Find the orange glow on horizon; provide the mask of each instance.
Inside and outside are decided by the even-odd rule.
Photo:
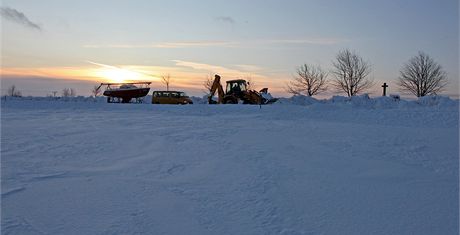
[[[100,68],[95,71],[95,77],[99,77],[103,78],[109,82],[124,83],[122,82],[133,81],[150,80],[141,74],[128,70],[124,69],[112,68]]]
[[[0,68],[0,76],[21,77],[41,77],[53,79],[78,80],[101,82],[114,82],[137,81],[159,81],[159,78],[144,73],[122,68],[108,68],[104,67],[100,68],[88,67],[46,67],[42,68]]]
[[[66,79],[81,80],[85,80],[94,81],[95,77],[91,75],[92,68],[65,67],[46,67],[44,68],[2,68],[0,72],[1,76],[24,77],[33,77],[35,76],[40,77],[44,77],[54,79]]]
[[[104,78],[106,81],[110,82],[121,83],[129,81],[141,81],[160,80],[151,74],[151,72],[147,73],[142,71],[135,70],[125,66],[122,67],[109,65],[90,61],[85,61],[91,64],[99,66],[99,68],[94,71],[93,76],[98,77]]]
[[[207,71],[197,71],[193,69],[190,70],[186,68],[153,66],[144,66],[128,65],[120,67],[110,66],[92,66],[73,67],[51,67],[29,68],[0,68],[0,75],[3,77],[8,77],[20,79],[30,77],[40,77],[49,79],[64,80],[77,80],[89,82],[96,84],[104,82],[117,82],[115,83],[134,81],[152,81],[151,85],[152,89],[163,89],[164,85],[161,81],[161,75],[166,74],[171,74],[171,88],[176,89],[199,92],[204,90],[203,84],[206,79],[214,73]],[[277,80],[259,75],[253,75],[252,78],[255,85],[255,89],[258,90],[264,87],[268,87],[269,91],[280,94],[284,93],[284,83],[281,83]],[[222,81],[222,85],[225,86],[225,81],[241,77],[227,71],[221,71]]]

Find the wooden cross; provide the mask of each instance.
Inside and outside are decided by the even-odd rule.
[[[382,86],[383,88],[383,96],[386,96],[386,89],[388,86],[385,82]]]

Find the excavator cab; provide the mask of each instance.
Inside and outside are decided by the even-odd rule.
[[[227,95],[231,95],[240,96],[241,93],[247,91],[247,84],[245,80],[239,79],[237,80],[233,80],[227,81],[226,92]]]

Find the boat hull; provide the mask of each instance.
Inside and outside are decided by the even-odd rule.
[[[135,88],[133,89],[113,89],[104,91],[103,95],[108,97],[106,101],[110,103],[117,102],[126,103],[130,103],[133,98],[136,99],[137,103],[142,101],[137,99],[144,97],[148,94],[150,88]]]
[[[145,96],[147,95],[150,89],[151,88],[137,88],[135,89],[118,89],[108,90],[104,91],[103,95],[106,96],[117,98],[127,99],[144,97]]]

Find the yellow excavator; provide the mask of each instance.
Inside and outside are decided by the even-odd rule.
[[[247,89],[248,85],[247,81],[243,79],[232,80],[226,81],[226,88],[225,93],[220,81],[221,77],[219,75],[215,75],[215,79],[214,80],[211,88],[211,92],[208,98],[208,104],[236,104],[240,103],[247,104],[268,104],[273,103],[277,101],[277,99],[271,97],[268,93],[268,88],[262,88],[259,92],[252,90]],[[218,101],[215,101],[212,99],[216,92],[217,91],[218,97]]]

